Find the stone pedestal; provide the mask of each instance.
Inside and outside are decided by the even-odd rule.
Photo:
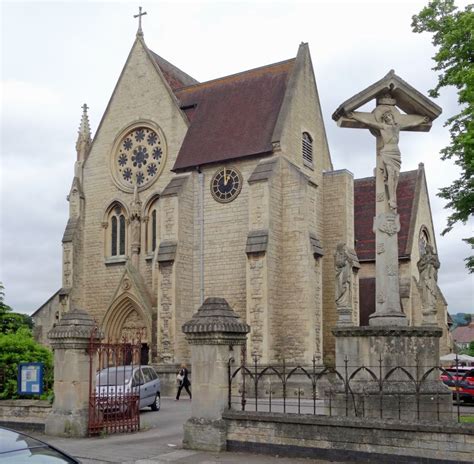
[[[57,326],[49,332],[48,336],[51,341],[51,345],[54,351],[54,400],[51,412],[46,421],[45,428],[46,434],[59,436],[76,437],[87,437],[89,393],[90,359],[88,352],[91,335],[95,327],[95,322],[85,310],[75,309],[65,314]],[[94,374],[96,369],[92,365]]]
[[[222,451],[226,449],[226,442],[225,423],[222,419],[222,414],[228,403],[228,364],[230,358],[234,358],[236,365],[240,365],[240,346],[246,344],[246,335],[250,329],[248,325],[242,322],[237,315],[223,298],[207,298],[192,319],[183,325],[183,331],[191,348],[192,370],[193,375],[192,390],[193,397],[192,404],[192,416],[184,426],[184,435],[183,444],[184,448],[214,451]]]
[[[409,420],[452,420],[452,393],[439,379],[440,373],[436,367],[439,363],[439,340],[443,331],[437,327],[387,327],[341,327],[333,330],[336,340],[336,369],[348,382],[355,406],[351,404],[347,411],[348,415],[360,415],[379,418]],[[345,398],[341,391],[337,399],[339,414],[345,415]],[[383,380],[382,396],[380,392],[380,380]],[[355,372],[362,367],[367,368]],[[371,371],[375,379],[367,370]]]

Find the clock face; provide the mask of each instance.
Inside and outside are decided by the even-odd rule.
[[[133,189],[135,185],[142,189],[151,185],[159,176],[164,165],[165,151],[165,144],[161,133],[158,128],[154,128],[142,125],[136,125],[126,131],[119,139],[114,150],[112,171],[115,179],[119,186],[129,191]]]
[[[222,203],[226,203],[235,199],[240,193],[242,186],[242,177],[239,171],[233,168],[222,168],[215,173],[211,181],[210,190],[215,200]]]

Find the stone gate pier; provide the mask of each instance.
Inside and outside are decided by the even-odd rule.
[[[185,448],[213,451],[222,451],[226,449],[226,422],[221,418],[228,403],[228,362],[232,357],[236,364],[240,366],[240,347],[246,343],[246,337],[251,328],[238,317],[224,298],[207,298],[192,319],[184,324],[182,329],[191,348],[192,369],[193,377],[192,391],[193,395],[192,406],[192,416],[184,426],[184,435],[183,444]]]
[[[65,314],[57,326],[50,331],[48,335],[54,352],[54,400],[51,412],[46,420],[45,429],[46,434],[59,436],[76,437],[87,437],[88,420],[90,361],[88,350],[93,332],[96,325],[93,319],[85,310],[74,309]]]

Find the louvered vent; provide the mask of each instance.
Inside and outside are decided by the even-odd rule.
[[[313,141],[310,135],[306,132],[305,131],[302,135],[302,149],[303,161],[305,165],[313,166]]]

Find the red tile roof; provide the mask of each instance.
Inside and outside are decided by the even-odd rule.
[[[190,77],[157,55],[152,53],[155,60],[160,67],[189,121],[190,125],[180,150],[173,170],[180,170],[209,163],[225,161],[265,153],[272,151],[272,136],[285,93],[288,79],[294,65],[295,59],[277,63],[210,81],[191,85],[186,79]]]
[[[468,343],[472,341],[474,341],[474,321],[467,326],[459,326],[455,328],[452,332],[452,335],[455,342],[464,343]]]
[[[375,260],[375,235],[373,232],[373,219],[375,215],[375,177],[368,177],[354,180],[354,221],[356,246],[355,248],[360,261],[367,260]],[[400,216],[401,229],[398,235],[399,253],[399,257],[404,257],[408,255],[407,245],[409,238],[410,223],[413,209],[415,205],[416,188],[419,172],[418,170],[401,172],[397,189],[397,194],[398,212]]]

